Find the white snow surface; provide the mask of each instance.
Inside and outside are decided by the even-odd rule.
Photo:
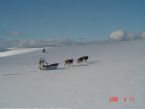
[[[23,51],[18,55],[14,55],[7,57],[1,55],[0,60],[0,108],[57,108],[80,109],[141,109],[145,108],[145,44],[145,40],[135,40],[137,41],[115,43],[113,44],[96,45],[76,46],[61,47],[47,48],[45,54],[42,53],[42,50],[33,51],[28,53],[23,54]],[[40,57],[45,57],[49,64],[57,62],[60,63],[58,69],[54,70],[40,71],[38,68],[38,62]],[[77,58],[84,55],[89,55],[89,60],[85,63],[79,66],[76,62]],[[75,61],[72,67],[64,67],[63,61],[67,58],[74,58]],[[113,96],[117,96],[120,100],[118,102],[114,103],[109,102],[109,97]],[[134,102],[129,101],[125,102],[121,99],[124,97],[130,97],[132,96],[136,97]]]
[[[15,55],[27,53],[36,51],[41,49],[43,48],[9,48],[9,50],[4,52],[0,52],[0,57],[5,57]]]

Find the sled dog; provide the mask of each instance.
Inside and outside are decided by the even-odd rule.
[[[73,64],[74,60],[72,59],[66,59],[64,62],[65,66],[69,65],[67,66],[69,66]]]
[[[78,58],[77,62],[78,64],[83,63],[87,61],[89,57],[87,56],[83,56],[79,58]]]

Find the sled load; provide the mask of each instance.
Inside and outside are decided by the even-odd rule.
[[[57,69],[57,68],[59,64],[59,63],[48,64],[45,60],[46,59],[41,58],[39,61],[39,69],[42,70],[52,70]]]
[[[60,63],[55,63],[53,64],[43,65],[43,70],[52,70],[57,69],[57,68],[59,64]]]

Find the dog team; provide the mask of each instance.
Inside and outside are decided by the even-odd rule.
[[[59,63],[48,64],[48,62],[46,62],[46,60],[41,57],[39,61],[39,69],[42,70],[50,70],[57,69],[57,68],[59,64]],[[88,59],[90,57],[86,56],[82,56],[77,59],[77,64],[81,64],[85,63]],[[74,61],[74,59],[72,58],[68,59],[65,59],[64,62],[65,67],[69,66],[69,67],[73,65]],[[45,53],[45,47],[42,51],[42,53]]]
[[[82,64],[86,62],[87,61],[89,57],[87,56],[83,56],[79,58],[78,57],[77,62],[78,64]],[[70,58],[72,59],[67,59],[64,61],[64,65],[67,66],[71,66],[73,64],[74,60],[75,59]]]

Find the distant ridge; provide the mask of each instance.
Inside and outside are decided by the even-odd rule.
[[[3,52],[9,50],[6,48],[0,48],[0,52]]]

